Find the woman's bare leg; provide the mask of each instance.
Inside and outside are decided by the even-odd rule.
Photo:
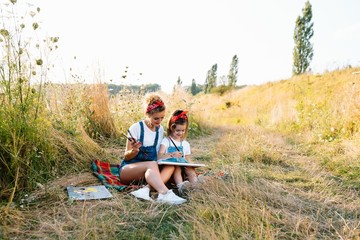
[[[145,178],[146,182],[158,192],[163,194],[169,191],[168,190],[163,181],[156,161],[147,161],[145,162],[140,162],[129,164],[123,167],[121,171],[120,176],[121,181],[125,183],[126,184],[128,184],[134,181],[139,180],[145,176]]]

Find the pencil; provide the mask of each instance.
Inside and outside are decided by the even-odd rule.
[[[129,138],[126,134],[123,133],[123,134],[130,142],[134,142],[135,144],[136,140],[132,135],[128,129],[128,132],[130,136]],[[145,152],[140,148],[139,151],[143,153],[145,157],[147,157],[147,153]]]
[[[169,137],[169,138],[177,150],[177,151],[181,152],[174,142],[170,136]],[[183,153],[182,156],[183,158]]]

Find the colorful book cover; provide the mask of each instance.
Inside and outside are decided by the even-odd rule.
[[[111,198],[113,197],[111,193],[109,191],[104,185],[99,185],[101,186],[92,186],[80,187],[68,186],[67,189],[69,197],[70,198],[76,200],[82,200],[101,199]]]

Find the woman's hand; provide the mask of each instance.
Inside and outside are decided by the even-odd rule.
[[[127,144],[127,149],[124,156],[125,160],[130,160],[137,156],[137,155],[139,152],[142,145],[142,143],[137,141],[128,141]]]
[[[137,141],[138,142],[132,142],[131,145],[132,148],[131,151],[137,154],[136,155],[139,153],[140,149],[140,148],[142,145],[142,143]]]

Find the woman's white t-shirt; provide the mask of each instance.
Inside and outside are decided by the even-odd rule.
[[[148,128],[144,121],[145,120],[142,120],[144,128],[144,138],[142,144],[144,146],[152,146],[154,143],[156,135],[156,132],[154,132]],[[133,136],[137,141],[140,141],[140,135],[141,131],[140,124],[138,121],[137,123],[135,123],[130,126],[129,130]],[[157,152],[159,151],[161,142],[164,136],[164,131],[163,126],[160,125],[159,129],[159,133],[158,140],[156,148]]]

